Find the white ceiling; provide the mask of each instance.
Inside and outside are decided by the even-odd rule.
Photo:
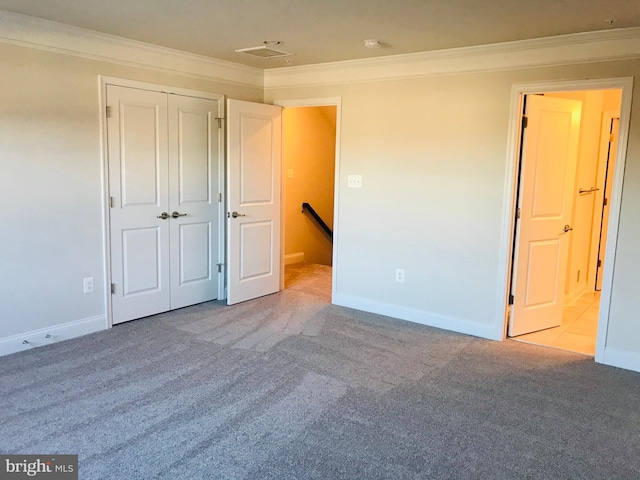
[[[485,44],[573,33],[640,26],[640,2],[636,0],[263,0],[0,0],[0,10],[29,15],[149,43],[261,68],[287,66],[286,59],[261,59],[234,52],[235,49],[261,45],[264,40],[278,40],[285,43],[279,48],[295,54],[290,65],[301,65]],[[377,38],[384,44],[381,49],[365,49],[364,39]],[[617,20],[611,27],[608,22],[609,18]]]

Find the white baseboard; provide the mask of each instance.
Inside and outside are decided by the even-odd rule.
[[[615,349],[616,348],[605,347],[602,359],[599,363],[624,369],[640,372],[640,352],[632,352]]]
[[[487,325],[465,319],[444,316],[439,314],[410,307],[403,306],[385,303],[369,299],[336,292],[332,298],[332,304],[396,318],[420,324],[488,339],[497,340],[502,340],[502,338],[496,338],[495,329],[495,325]]]
[[[304,252],[300,252],[296,253],[285,255],[285,265],[304,262],[304,256],[305,256]]]
[[[582,282],[576,286],[573,290],[564,296],[564,306],[569,306],[573,304],[577,300],[585,293],[587,292],[587,282]]]
[[[6,355],[57,342],[104,330],[108,327],[105,315],[100,315],[66,323],[42,329],[31,331],[16,335],[4,338],[0,338],[0,356]]]

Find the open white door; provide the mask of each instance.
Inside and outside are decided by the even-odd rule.
[[[614,164],[617,153],[617,145],[619,130],[619,118],[612,118],[610,125],[609,149],[605,169],[605,176],[602,200],[601,222],[600,222],[596,272],[595,291],[602,291],[602,278],[605,248],[607,239],[607,229],[609,218],[610,207],[609,203],[613,185],[613,180]]]
[[[228,268],[227,301],[229,305],[277,292],[280,284],[281,146],[281,107],[234,100],[227,100],[227,140],[228,156],[227,179],[227,255]]]
[[[516,255],[514,261],[514,281],[512,289],[514,300],[509,327],[509,336],[515,336],[560,325],[562,318],[570,232],[581,113],[581,101],[533,95],[528,95],[525,114],[529,122],[523,136],[519,206],[520,214],[516,236]]]

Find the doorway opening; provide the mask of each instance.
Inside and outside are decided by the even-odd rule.
[[[332,290],[333,239],[335,203],[338,109],[337,104],[307,105],[304,101],[299,105],[286,105],[282,112],[283,140],[282,144],[283,172],[283,225],[284,289],[299,288],[319,296],[330,303]]]
[[[511,270],[511,284],[508,317],[508,336],[516,340],[595,356],[599,325],[608,228],[615,173],[623,90],[619,88],[593,90],[569,90],[555,91],[549,89],[523,94],[517,189],[517,201]]]

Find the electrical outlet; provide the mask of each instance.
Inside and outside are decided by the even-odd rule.
[[[91,293],[94,291],[94,278],[92,277],[87,277],[83,279],[83,290],[84,294]]]
[[[348,175],[348,187],[351,188],[362,188],[362,175]]]
[[[404,269],[397,268],[395,272],[395,281],[398,283],[404,283],[405,275],[405,273]]]

